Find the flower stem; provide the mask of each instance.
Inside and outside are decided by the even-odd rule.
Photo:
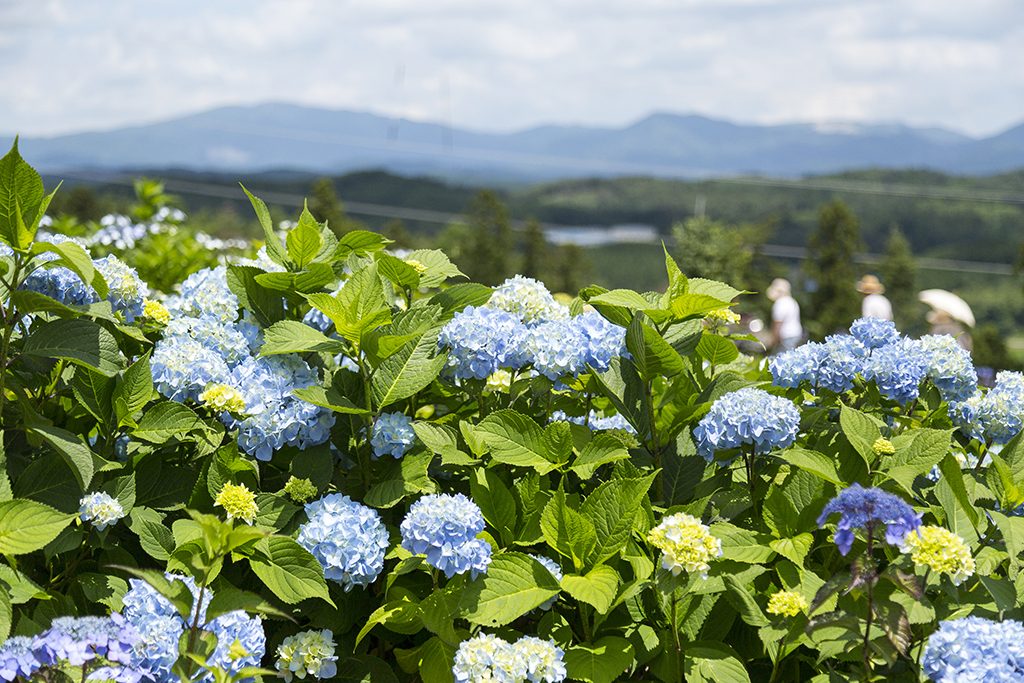
[[[864,672],[864,681],[870,681],[871,672],[870,636],[873,620],[873,610],[874,576],[869,576],[867,584],[867,611],[863,644],[863,653],[862,653]],[[873,567],[873,558],[872,558],[874,538],[873,537],[873,528],[869,525],[867,529],[867,552],[868,564]]]

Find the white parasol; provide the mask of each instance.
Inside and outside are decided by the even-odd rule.
[[[950,317],[971,327],[975,327],[975,317],[969,305],[961,298],[955,294],[946,290],[938,289],[930,289],[919,292],[918,299],[938,311],[946,312]]]

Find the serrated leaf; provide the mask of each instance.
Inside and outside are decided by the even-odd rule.
[[[773,455],[832,484],[843,485],[833,460],[818,452],[795,447],[772,453]]]
[[[555,491],[543,509],[540,520],[541,533],[549,546],[562,555],[571,559],[577,568],[582,568],[585,560],[592,552],[597,543],[597,533],[593,524],[589,519],[569,506],[564,491]]]
[[[297,268],[302,269],[315,259],[320,252],[322,243],[319,225],[310,213],[305,205],[297,223],[286,235],[286,247],[289,258]]]
[[[584,575],[568,574],[563,577],[560,583],[562,588],[574,598],[593,607],[601,614],[607,613],[616,596],[619,582],[619,573],[607,565],[598,565]]]
[[[61,319],[48,322],[36,328],[26,340],[23,349],[23,354],[58,359],[63,358],[73,363],[87,367],[107,376],[114,376],[122,368],[122,361],[116,340],[108,331],[93,321],[84,319]]]
[[[653,473],[645,477],[633,479],[617,479],[603,483],[588,496],[579,511],[592,523],[597,534],[597,544],[587,560],[589,566],[597,565],[615,556],[625,544],[632,530],[635,518],[657,473]]]
[[[81,437],[55,425],[47,419],[40,416],[26,406],[23,406],[23,414],[26,429],[41,438],[51,448],[61,456],[73,473],[82,490],[86,491],[92,481],[95,469],[94,456],[92,452]]]
[[[206,429],[206,425],[195,412],[186,406],[172,401],[164,401],[153,406],[141,419],[138,426],[133,432],[133,436],[141,440],[159,444],[164,443],[172,438],[180,438],[193,431]]]
[[[394,322],[382,330],[390,334],[412,337],[399,350],[382,361],[371,379],[371,390],[376,407],[382,408],[409,397],[427,387],[437,377],[444,366],[447,356],[437,351],[437,339],[442,327],[439,321],[440,310],[429,305],[404,312],[395,317]]]
[[[23,498],[0,502],[0,554],[9,555],[19,555],[33,552],[42,548],[56,537],[78,515],[64,513],[44,504]]]
[[[246,186],[239,184],[250,201],[263,231],[268,256],[277,264],[285,266],[288,262],[288,258],[275,231],[270,213],[265,203],[260,199],[249,192]]]
[[[256,552],[249,559],[252,569],[268,588],[281,600],[290,604],[295,604],[307,599],[316,598],[322,599],[333,606],[323,574],[322,568],[316,558],[291,538],[280,536],[272,536],[256,544]]]
[[[500,553],[494,555],[486,573],[467,584],[460,602],[464,617],[472,623],[493,627],[505,625],[539,606],[557,594],[560,588],[558,582],[544,566],[529,556],[519,553]]]
[[[571,679],[591,683],[613,683],[632,665],[634,657],[634,646],[627,640],[618,636],[605,636],[590,644],[583,643],[571,646],[565,653],[564,659],[568,675]]]
[[[119,423],[123,423],[126,418],[130,418],[145,407],[153,395],[154,388],[150,363],[150,354],[147,353],[131,364],[125,372],[121,381],[114,390],[112,398],[114,407]]]
[[[339,340],[331,339],[319,331],[302,322],[287,320],[283,320],[275,323],[268,328],[264,330],[264,343],[260,350],[260,356],[266,356],[293,353],[322,352],[332,354],[343,353],[346,349],[346,345]]]

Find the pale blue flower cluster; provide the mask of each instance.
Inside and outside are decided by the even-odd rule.
[[[199,317],[209,315],[223,322],[233,322],[237,319],[239,303],[237,298],[228,285],[226,266],[217,266],[200,270],[186,278],[181,284],[179,294],[169,298],[166,305],[172,317]]]
[[[182,402],[198,400],[199,394],[211,383],[226,383],[230,372],[228,365],[218,352],[189,337],[179,336],[169,336],[160,340],[155,344],[150,361],[154,386],[160,394],[172,400]]]
[[[17,679],[28,680],[43,665],[36,656],[32,638],[24,636],[13,636],[0,645],[0,680],[11,682]]]
[[[80,517],[83,522],[91,523],[97,530],[101,531],[110,526],[115,524],[124,517],[125,512],[120,502],[104,492],[94,492],[85,495],[80,502]]]
[[[855,530],[859,529],[872,533],[879,541],[877,533],[884,527],[885,532],[883,538],[889,545],[900,546],[907,534],[915,530],[920,526],[921,514],[915,512],[912,507],[899,497],[877,488],[864,488],[855,482],[827,503],[817,521],[819,526],[823,526],[831,515],[839,513],[840,517],[833,539],[837,547],[844,556],[849,552],[855,539]]]
[[[296,677],[304,679],[308,676],[318,679],[331,679],[337,675],[337,656],[335,652],[336,645],[333,639],[333,633],[329,630],[325,629],[320,631],[310,630],[286,637],[278,648],[278,657],[276,667],[281,677],[288,683]]]
[[[833,335],[827,337],[820,351],[820,359],[817,371],[817,386],[836,392],[843,392],[852,388],[856,377],[863,369],[863,364],[868,354],[868,350],[858,341],[850,335]]]
[[[873,381],[882,395],[904,406],[918,397],[921,382],[927,376],[928,362],[917,341],[907,339],[898,339],[888,345],[874,349],[869,357],[865,359],[862,374],[865,380]]]
[[[864,317],[853,322],[850,328],[850,334],[867,349],[877,349],[893,343],[899,339],[900,335],[893,321],[870,317]]]
[[[1010,620],[999,622],[973,616],[953,621],[943,621],[929,639],[924,652],[922,663],[923,672],[935,683],[1018,683],[1024,679],[1024,624],[1018,621]]]
[[[550,421],[563,421],[587,427],[593,431],[616,430],[622,430],[635,434],[636,430],[620,413],[608,416],[600,416],[593,408],[588,415],[570,416],[563,411],[557,410],[553,412]]]
[[[366,586],[373,582],[382,571],[384,559],[389,543],[389,535],[376,511],[351,499],[343,494],[335,493],[306,504],[305,509],[308,521],[300,527],[297,542],[315,556],[324,569],[325,578],[340,583],[347,591],[356,586]]]
[[[373,423],[371,442],[374,457],[378,458],[388,455],[397,459],[402,457],[412,446],[416,438],[412,425],[412,419],[402,413],[396,412],[380,414]]]
[[[63,616],[53,620],[48,630],[35,637],[33,647],[36,657],[41,664],[48,666],[57,666],[65,664],[75,667],[80,667],[88,662],[101,658],[120,664],[128,664],[139,637],[137,630],[118,613],[107,617],[90,616],[80,617]]]
[[[470,572],[472,578],[486,571],[490,563],[492,550],[487,542],[476,537],[485,527],[483,516],[480,508],[463,494],[431,494],[422,497],[411,506],[400,526],[402,548],[414,554],[426,556],[428,564],[444,572],[447,577]]]
[[[565,680],[567,673],[564,661],[564,651],[553,642],[530,636],[523,636],[514,644],[490,634],[480,634],[475,637],[462,642],[455,655],[452,673],[456,683],[478,683],[482,681],[493,681],[499,683],[558,683]]]
[[[138,317],[142,317],[144,301],[150,294],[148,285],[142,280],[135,269],[129,266],[123,261],[111,254],[103,258],[94,260],[94,265],[106,282],[108,289],[107,299],[111,304],[113,311],[122,313],[126,322],[130,324]]]
[[[796,388],[805,382],[813,386],[818,386],[818,373],[825,350],[822,344],[811,342],[786,352],[772,356],[769,362],[769,369],[775,385],[786,388]]]
[[[207,663],[235,675],[246,667],[258,666],[265,653],[266,639],[260,617],[250,617],[240,610],[225,613],[207,622],[206,609],[214,594],[208,588],[203,593],[202,605],[197,604],[200,591],[192,578],[166,574],[167,579],[185,582],[193,595],[193,604],[188,623],[177,612],[172,604],[147,583],[134,579],[130,580],[131,588],[124,598],[124,617],[139,636],[124,667],[139,674],[143,679],[157,683],[171,683],[177,679],[170,671],[178,656],[178,639],[197,617],[202,629],[216,637],[217,644]],[[214,680],[211,673],[198,679],[204,683],[210,683]]]
[[[958,343],[956,339],[949,335],[925,335],[918,340],[920,351],[928,363],[927,375],[947,401],[961,400],[967,398],[977,391],[978,379],[970,353]]]
[[[553,560],[545,556],[531,554],[530,557],[537,561],[547,569],[556,580],[560,582],[563,577],[563,573],[559,565]],[[546,611],[550,609],[554,605],[558,598],[557,594],[541,605],[539,609]]]
[[[1024,374],[1004,371],[997,374],[995,386],[986,392],[978,392],[964,400],[951,402],[949,406],[949,414],[954,423],[974,438],[993,444],[1002,444],[1007,442],[1019,433],[1024,425]]]
[[[467,307],[453,318],[441,332],[438,343],[440,349],[448,349],[447,374],[456,379],[485,379],[498,370],[524,370],[530,368],[554,381],[585,372],[588,365],[599,371],[607,370],[612,359],[625,354],[625,329],[607,321],[594,310],[571,318],[568,308],[557,303],[541,283],[517,275],[495,289],[488,306]]]
[[[172,318],[164,330],[164,339],[173,338],[190,339],[215,352],[230,366],[231,366],[250,356],[254,350],[245,331],[252,326],[223,321],[209,314],[205,314],[199,317],[184,316]]]
[[[754,453],[761,454],[791,445],[795,440],[799,429],[800,415],[796,406],[788,399],[770,394],[760,389],[750,387],[728,393],[716,400],[694,430],[698,451],[708,462],[712,462],[717,451],[740,448],[745,445],[751,446]],[[721,460],[719,464],[724,465],[727,461]]]
[[[327,442],[336,419],[333,412],[302,400],[294,395],[294,390],[318,383],[316,372],[298,356],[280,355],[266,357],[247,357],[232,369],[227,384],[240,390],[246,405],[244,416],[238,417],[229,413],[223,413],[220,418],[227,426],[238,429],[238,445],[244,451],[262,461],[269,461],[274,452],[287,445],[303,449]]]

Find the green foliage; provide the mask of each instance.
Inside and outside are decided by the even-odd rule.
[[[686,271],[692,276],[727,282],[739,286],[752,286],[750,269],[758,246],[763,242],[762,230],[756,227],[731,225],[704,217],[695,217],[674,225],[672,231],[675,243],[675,253]]]
[[[814,332],[821,337],[845,329],[859,314],[859,296],[854,288],[858,275],[855,269],[853,257],[862,247],[857,219],[847,205],[835,199],[820,210],[818,229],[811,237],[808,245],[810,256],[808,263],[808,274],[814,283],[810,299],[809,311],[805,309],[805,317],[814,321]]]
[[[886,294],[892,303],[895,321],[900,329],[911,331],[918,329],[922,320],[920,314],[920,305],[915,297],[918,290],[916,284],[917,270],[910,244],[898,226],[893,226],[886,243],[885,258],[880,265],[881,280],[886,287]]]

